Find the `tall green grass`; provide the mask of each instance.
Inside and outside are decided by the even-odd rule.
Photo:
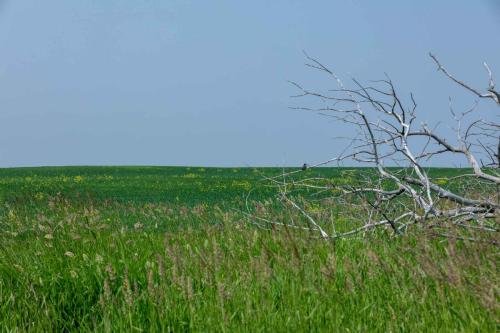
[[[55,193],[50,192],[58,185],[51,177],[67,177],[79,184],[99,176],[98,172],[83,175],[83,180],[74,179],[83,171],[73,175],[61,168],[50,177],[34,169],[31,176],[24,174],[11,175],[9,186],[2,189],[5,197],[0,212],[0,325],[4,330],[37,331],[279,331],[496,331],[498,327],[498,249],[489,242],[475,242],[438,238],[423,229],[399,238],[383,231],[364,238],[330,241],[321,240],[308,233],[286,228],[262,230],[250,225],[243,214],[231,209],[239,204],[237,199],[217,200],[210,196],[193,200],[133,200],[124,181],[122,191],[131,200],[113,200],[100,190],[97,179],[94,187],[66,187]],[[228,186],[246,180],[247,170],[228,170],[221,171],[229,178],[218,177],[217,183]],[[154,187],[160,177],[140,178],[140,172],[133,177],[146,188]],[[192,176],[179,180],[169,175],[164,178],[189,188]],[[268,207],[275,218],[288,218],[288,212]],[[45,179],[46,185],[28,189],[36,177]],[[24,189],[15,196],[13,183]],[[257,197],[266,201],[266,188]],[[200,176],[201,187],[207,186]]]

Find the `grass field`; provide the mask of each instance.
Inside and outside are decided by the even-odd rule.
[[[280,174],[281,169],[238,169],[183,167],[52,167],[0,169],[0,326],[3,331],[230,331],[498,331],[498,247],[489,243],[437,238],[426,232],[414,232],[399,238],[383,231],[369,237],[332,241],[318,240],[307,233],[286,229],[261,230],[255,227],[238,211],[244,208],[246,198],[259,204],[260,213],[287,219],[289,213],[271,203],[276,190],[262,181],[263,177]],[[317,169],[307,173],[345,181],[349,173],[344,169]],[[345,219],[349,213],[341,207],[332,207],[330,218]],[[450,169],[434,170],[438,175],[452,175],[460,171]]]

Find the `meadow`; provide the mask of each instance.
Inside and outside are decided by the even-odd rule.
[[[416,229],[401,237],[383,231],[362,237],[324,241],[307,232],[288,228],[257,228],[243,212],[248,201],[252,202],[253,214],[284,220],[296,217],[272,201],[277,190],[262,178],[281,174],[283,170],[274,168],[126,167],[47,167],[0,169],[0,328],[4,331],[163,331],[167,332],[192,331],[277,331],[498,331],[498,249],[495,241],[470,241],[436,236],[431,230]],[[348,169],[322,168],[305,172],[309,176],[319,176],[344,182],[354,175]],[[334,205],[322,216],[326,219],[350,221],[352,213]],[[453,169],[433,170],[436,175],[450,176],[461,172]]]

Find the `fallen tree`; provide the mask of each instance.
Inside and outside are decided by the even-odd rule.
[[[331,77],[337,85],[335,89],[322,92],[308,89],[296,82],[291,82],[299,92],[295,98],[311,98],[320,102],[319,107],[293,107],[297,109],[317,112],[352,127],[356,134],[350,138],[346,150],[337,157],[309,166],[305,164],[300,170],[285,172],[277,177],[268,179],[279,188],[279,200],[302,216],[306,226],[284,221],[259,220],[263,223],[298,228],[308,228],[324,238],[346,237],[380,227],[390,228],[396,234],[404,233],[410,224],[430,225],[445,224],[487,231],[497,231],[498,217],[500,209],[498,190],[500,185],[499,161],[500,157],[500,125],[493,111],[484,118],[476,111],[480,100],[487,100],[500,107],[500,95],[495,86],[492,73],[488,65],[484,63],[488,78],[488,87],[484,92],[471,86],[450,73],[433,54],[428,54],[439,70],[449,79],[475,96],[477,100],[473,107],[458,114],[452,107],[450,98],[450,114],[454,124],[454,135],[444,135],[424,122],[418,122],[416,101],[411,93],[406,104],[389,77],[365,85],[354,78],[349,88],[330,68],[306,54],[307,66]],[[338,233],[335,226],[329,227],[308,210],[308,199],[297,199],[292,189],[305,188],[313,196],[321,194],[324,203],[326,198],[349,209],[363,212],[351,226]],[[303,177],[303,173],[313,168],[333,163],[339,166],[346,164],[371,167],[367,173],[358,172],[352,183],[344,184],[322,177]],[[432,176],[432,161],[455,158],[448,155],[458,156],[468,163],[468,168],[460,171],[458,175],[436,178]]]

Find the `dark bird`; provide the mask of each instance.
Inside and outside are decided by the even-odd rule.
[[[309,167],[307,163],[304,163],[301,169],[304,171],[308,169],[308,167]]]

